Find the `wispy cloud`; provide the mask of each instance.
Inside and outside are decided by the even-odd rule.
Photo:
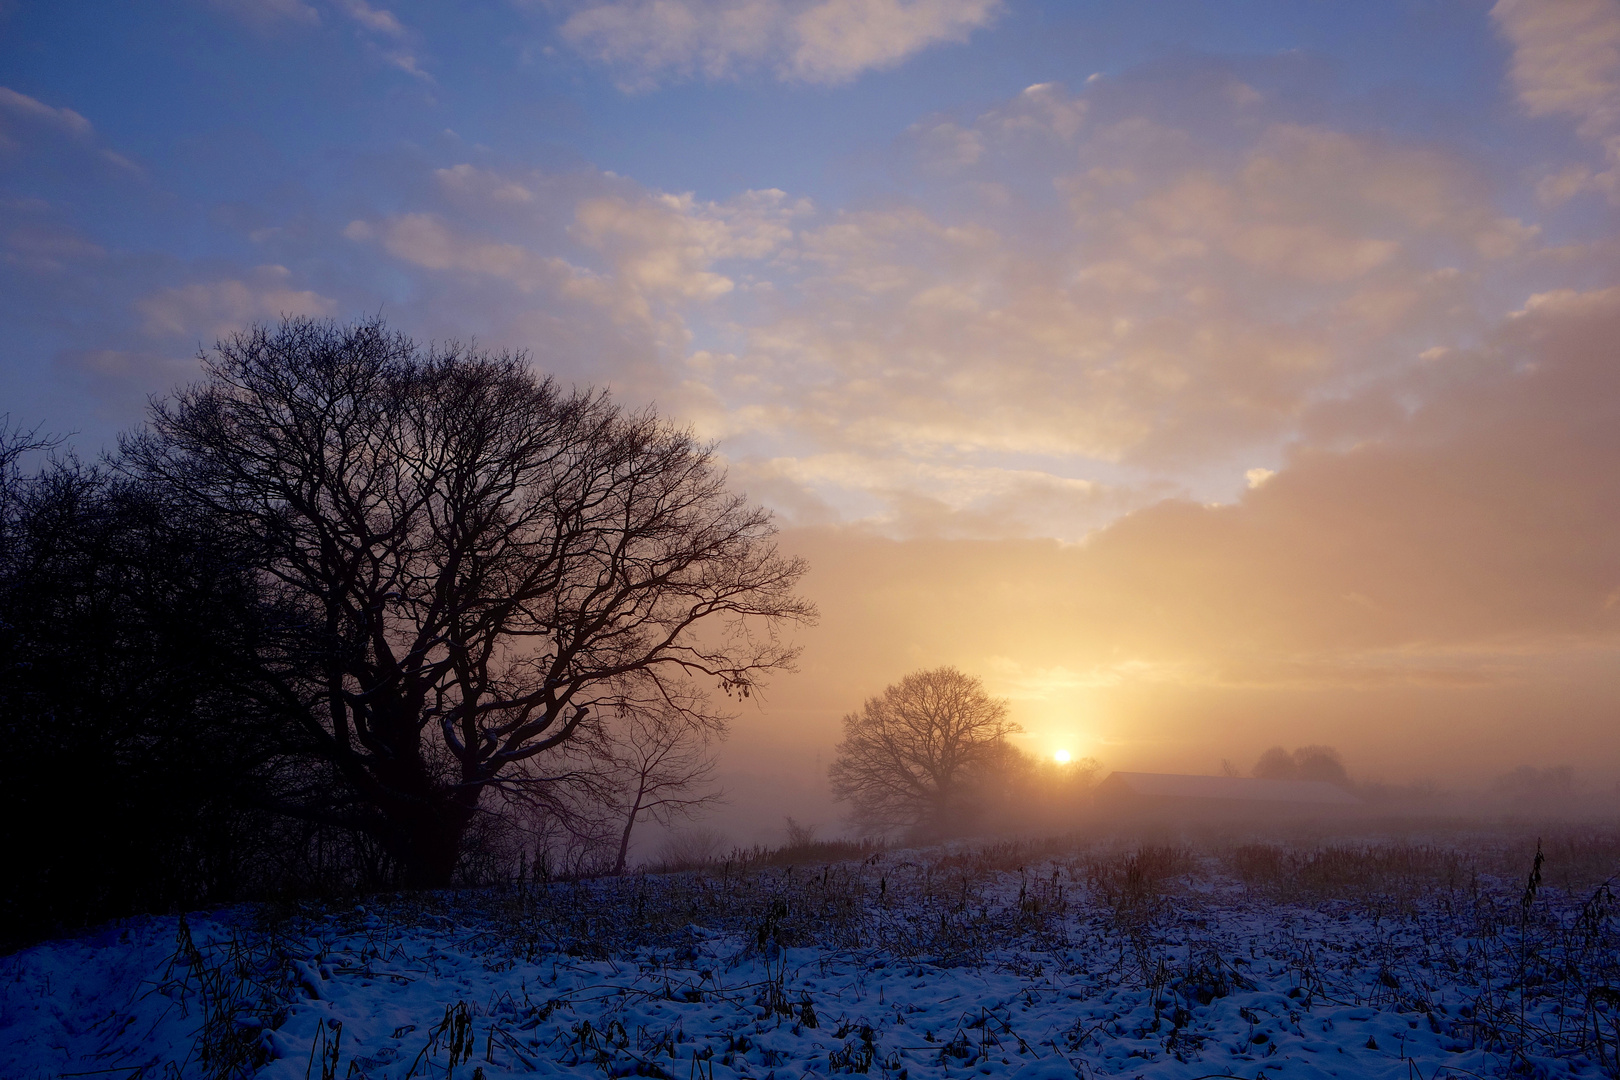
[[[5,87],[0,87],[0,110],[16,118],[47,125],[74,136],[89,136],[93,131],[91,123],[82,115],[67,107],[53,107],[34,98]]]
[[[1532,116],[1561,116],[1574,119],[1579,136],[1601,147],[1610,168],[1596,171],[1582,164],[1571,165],[1544,178],[1537,192],[1544,204],[1555,205],[1586,189],[1604,191],[1612,198],[1620,197],[1620,3],[1615,0],[1499,0],[1491,12],[1498,30],[1513,48],[1509,76],[1522,107]]]
[[[483,311],[507,310],[503,326],[554,326],[568,304],[574,319],[603,318],[640,359],[641,387],[725,443],[741,474],[803,520],[861,522],[897,535],[1046,535],[1076,541],[1120,514],[1173,493],[1228,500],[1278,483],[1280,454],[1311,424],[1349,441],[1383,431],[1391,405],[1363,392],[1453,365],[1445,346],[1472,339],[1507,310],[1489,299],[1503,285],[1516,306],[1535,288],[1512,291],[1546,264],[1537,225],[1503,213],[1475,164],[1442,146],[1288,120],[1285,107],[1221,75],[1196,129],[1176,120],[1186,87],[1139,87],[1129,95],[1038,84],[972,117],[922,120],[896,149],[919,164],[919,198],[835,211],[773,189],[716,201],[644,188],[622,177],[505,172],[465,162],[438,168],[422,206],[349,226],[348,236],[438,279],[478,278]],[[948,128],[946,154],[928,140]]]
[[[1612,746],[1613,659],[1620,651],[1620,605],[1613,601],[1620,565],[1612,529],[1620,510],[1620,371],[1609,359],[1620,328],[1620,296],[1612,289],[1550,297],[1484,331],[1482,346],[1459,357],[1427,404],[1401,416],[1380,436],[1343,447],[1307,436],[1266,479],[1232,502],[1214,507],[1181,497],[1134,508],[1076,545],[1013,539],[952,540],[949,529],[899,539],[869,528],[815,528],[796,533],[788,541],[815,564],[828,627],[806,667],[829,686],[881,681],[929,656],[994,672],[1001,657],[1016,657],[1019,670],[1067,672],[1049,689],[1071,712],[1090,690],[1171,684],[1209,714],[1209,692],[1263,694],[1248,705],[1273,729],[1335,714],[1334,695],[1393,689],[1376,710],[1368,697],[1342,704],[1350,717],[1386,716],[1405,754],[1414,736],[1445,731],[1434,709],[1481,707],[1413,692],[1413,688],[1481,688],[1544,722],[1549,736],[1591,738],[1597,723]]]
[[[314,26],[320,24],[321,18],[317,9],[305,0],[209,0],[212,6],[259,30],[271,30],[285,26]]]
[[[626,88],[645,89],[666,81],[696,78],[720,80],[763,68],[780,80],[828,84],[846,83],[866,71],[893,66],[919,51],[943,43],[964,41],[976,30],[991,24],[1002,9],[1001,0],[617,0],[589,5],[571,16],[562,26],[562,37],[582,53],[617,70]]]
[[[395,38],[402,38],[406,36],[405,28],[391,11],[371,6],[366,0],[337,0],[337,7],[362,28],[378,35]]]
[[[144,175],[140,166],[128,157],[102,145],[91,122],[79,112],[64,106],[54,106],[6,87],[0,86],[0,151],[17,150],[31,143],[37,147],[54,147],[56,151],[76,155],[92,154],[102,162],[133,176]]]
[[[1510,77],[1523,105],[1531,115],[1566,115],[1576,119],[1585,138],[1601,139],[1620,130],[1620,4],[1612,0],[1499,0],[1491,15],[1513,48]]]
[[[322,8],[350,22],[362,41],[388,64],[426,82],[433,82],[431,74],[424,69],[413,43],[415,36],[392,10],[374,5],[366,0],[326,0],[319,6],[303,0],[209,0],[214,6],[261,32],[300,27],[315,27],[323,24]]]
[[[295,287],[290,270],[277,264],[257,267],[243,278],[214,279],[176,287],[163,288],[139,300],[136,305],[146,334],[156,338],[191,338],[208,344],[252,323],[299,316],[329,316],[336,312],[336,303],[312,290]]]
[[[810,212],[809,204],[776,190],[752,191],[722,202],[698,200],[691,195],[650,192],[610,176],[595,176],[561,194],[547,178],[524,178],[462,164],[436,170],[435,178],[448,203],[443,212],[411,212],[373,221],[357,220],[346,226],[345,237],[356,242],[378,242],[391,255],[424,270],[476,275],[505,282],[524,295],[544,293],[593,306],[626,330],[637,328],[659,344],[681,351],[690,341],[688,317],[738,287],[720,267],[723,262],[765,260],[793,240],[792,221]],[[564,218],[565,228],[548,233],[543,222],[550,215]],[[504,229],[507,238],[494,239],[492,229]]]

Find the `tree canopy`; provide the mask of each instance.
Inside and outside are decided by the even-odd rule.
[[[1272,747],[1261,755],[1252,771],[1256,778],[1324,781],[1340,786],[1350,786],[1350,781],[1340,753],[1333,747],[1321,745],[1309,745],[1297,748],[1291,753],[1281,746]]]
[[[1001,764],[1011,749],[1006,738],[1021,729],[1007,719],[1006,702],[988,696],[979,680],[951,667],[942,667],[909,674],[843,718],[844,736],[829,771],[834,797],[851,803],[853,823],[872,833],[902,828],[926,835],[946,834],[960,828],[976,810],[977,782]]]
[[[0,883],[0,949],[36,934],[141,910],[216,902],[237,892],[249,864],[263,866],[264,820],[250,821],[239,796],[275,785],[276,738],[242,688],[253,677],[247,659],[276,633],[276,611],[261,598],[250,569],[210,526],[149,488],[68,458],[27,475],[16,467],[17,453],[42,446],[0,429],[0,739],[0,854],[7,871]]]
[[[254,656],[264,708],[283,718],[293,750],[330,768],[342,795],[284,799],[277,809],[365,830],[378,837],[418,884],[443,884],[454,868],[458,844],[486,789],[544,791],[546,755],[588,731],[598,715],[652,707],[706,721],[706,686],[743,696],[796,655],[779,631],[814,618],[814,608],[793,592],[806,566],[776,551],[769,514],[729,490],[711,448],[647,410],[627,412],[601,391],[566,391],[532,372],[525,357],[447,346],[428,350],[374,320],[350,326],[298,318],[229,337],[203,357],[204,379],[153,407],[148,431],[125,442],[122,457],[131,474],[208,520],[250,561],[279,602],[302,613],[305,633],[296,647],[265,648]]]

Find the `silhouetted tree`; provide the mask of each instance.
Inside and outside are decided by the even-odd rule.
[[[911,673],[843,719],[844,734],[829,772],[834,797],[851,804],[853,823],[871,833],[906,827],[922,835],[943,835],[964,827],[976,809],[976,783],[989,770],[1005,764],[1011,750],[1005,738],[1022,729],[1008,720],[1006,702],[989,697],[979,680],[949,666]]]
[[[545,787],[518,793],[520,819],[526,817],[537,840],[555,866],[567,866],[571,872],[625,872],[635,826],[649,819],[666,826],[697,815],[722,800],[722,793],[713,786],[716,743],[727,735],[723,719],[695,708],[673,709],[666,706],[620,707],[601,713],[587,731],[549,757]]]
[[[1320,745],[1297,747],[1293,754],[1297,777],[1302,780],[1322,781],[1341,786],[1349,786],[1350,781],[1341,756],[1334,747]]]
[[[1296,767],[1292,756],[1283,746],[1275,746],[1263,752],[1252,771],[1253,777],[1265,779],[1296,779]]]
[[[447,348],[426,351],[376,320],[353,326],[295,319],[230,337],[203,358],[204,380],[153,407],[150,431],[123,446],[131,472],[216,524],[224,538],[247,555],[282,601],[304,611],[316,675],[308,678],[305,658],[274,649],[255,654],[263,702],[291,727],[300,752],[326,763],[346,795],[281,799],[281,811],[368,831],[386,846],[416,885],[444,885],[455,870],[462,837],[486,789],[547,785],[543,756],[577,738],[602,712],[653,701],[702,720],[694,680],[747,696],[762,677],[789,664],[795,651],[776,636],[780,625],[812,619],[814,609],[792,592],[805,566],[775,550],[769,515],[728,490],[711,450],[649,412],[626,413],[601,392],[565,392],[529,371],[524,357]]]
[[[0,732],[6,751],[0,758],[0,939],[13,939],[129,913],[233,898],[257,871],[266,837],[242,795],[280,782],[266,764],[277,756],[272,734],[243,688],[253,675],[245,661],[276,629],[272,609],[264,605],[250,569],[211,525],[144,486],[68,459],[25,476],[16,466],[20,441],[14,432],[0,439]]]

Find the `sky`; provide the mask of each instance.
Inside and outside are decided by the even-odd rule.
[[[0,0],[0,410],[93,455],[142,419],[148,400],[196,376],[198,350],[258,319],[378,314],[416,337],[526,350],[537,368],[659,411],[718,444],[734,486],[777,512],[782,546],[811,560],[804,591],[822,608],[799,665],[737,719],[725,759],[738,822],[788,811],[832,825],[823,776],[843,715],[912,669],[954,663],[1009,700],[1028,750],[1093,756],[1112,767],[1211,772],[1275,745],[1334,744],[1363,779],[1472,785],[1515,765],[1573,764],[1582,783],[1613,786],[1620,766],[1620,0],[1140,3],[1021,0],[488,0],[455,5],[361,0],[185,0],[70,4]]]

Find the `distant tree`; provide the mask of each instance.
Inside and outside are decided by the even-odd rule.
[[[813,824],[801,823],[792,816],[788,814],[785,818],[785,848],[789,850],[801,850],[811,847],[816,841],[817,826]]]
[[[964,826],[976,809],[977,782],[987,771],[1005,763],[1010,749],[1005,739],[1021,729],[1007,719],[1007,704],[986,694],[980,681],[950,666],[911,673],[843,719],[844,734],[829,772],[834,797],[852,804],[852,821],[868,833],[904,828],[922,835],[944,835]]]
[[[122,447],[130,472],[216,526],[222,540],[243,552],[281,602],[302,611],[307,633],[303,652],[269,649],[253,655],[264,707],[282,718],[295,751],[325,766],[343,795],[282,798],[279,811],[369,832],[394,856],[412,885],[443,886],[455,871],[462,838],[488,789],[544,789],[550,780],[544,760],[621,706],[657,699],[705,723],[704,687],[744,696],[796,655],[778,629],[814,618],[814,608],[793,593],[805,564],[775,551],[769,515],[728,490],[711,449],[649,412],[626,412],[600,391],[566,392],[530,371],[524,357],[448,347],[426,350],[375,320],[352,326],[300,319],[231,336],[202,357],[204,381],[154,405],[148,431]]]
[[[1322,781],[1348,787],[1350,780],[1340,754],[1333,746],[1309,745],[1297,748],[1292,753],[1279,746],[1270,748],[1261,755],[1253,770],[1254,777],[1269,779],[1290,779]]]
[[[1275,746],[1262,753],[1252,771],[1253,777],[1265,779],[1295,779],[1297,770],[1293,757],[1284,747]]]
[[[1310,745],[1294,749],[1293,756],[1297,778],[1303,780],[1321,781],[1347,787],[1350,781],[1340,753],[1334,747],[1319,745]]]

